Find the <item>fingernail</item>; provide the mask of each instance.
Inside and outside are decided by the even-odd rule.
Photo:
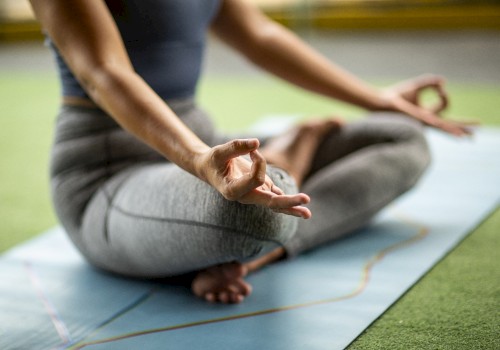
[[[258,146],[259,142],[257,139],[252,139],[254,140],[247,140],[247,146],[250,148],[254,148]]]

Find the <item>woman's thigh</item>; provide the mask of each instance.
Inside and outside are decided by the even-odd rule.
[[[284,243],[295,231],[297,222],[295,218],[281,214],[277,214],[266,208],[226,200],[209,185],[170,163],[157,163],[138,167],[117,175],[111,179],[100,189],[87,206],[83,219],[81,233],[81,250],[92,263],[105,269],[123,274],[144,277],[159,277],[175,275],[230,261],[246,259],[255,256],[268,247]],[[268,173],[278,185],[289,192],[296,190],[287,175],[278,169],[270,168]]]
[[[295,218],[272,212],[266,209],[227,201],[208,185],[170,163],[159,154],[123,130],[101,110],[75,107],[64,107],[58,116],[51,165],[51,181],[53,202],[59,219],[69,236],[90,262],[105,269],[125,274],[145,277],[173,275],[219,263],[253,256],[273,242],[281,243],[294,233],[296,222]],[[221,137],[216,134],[207,115],[195,106],[194,101],[188,100],[169,103],[185,124],[209,145],[216,144]],[[270,167],[268,173],[281,188],[291,193],[297,190],[286,173]]]

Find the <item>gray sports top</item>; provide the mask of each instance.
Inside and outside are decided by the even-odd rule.
[[[136,72],[164,99],[188,97],[193,96],[200,73],[206,36],[206,31],[219,6],[220,0],[105,0],[112,14],[122,36],[126,48]],[[63,96],[88,97],[74,76],[55,47],[49,40],[49,44],[54,51],[61,82]]]

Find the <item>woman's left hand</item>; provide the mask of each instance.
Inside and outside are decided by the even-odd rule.
[[[420,121],[425,124],[443,131],[458,137],[472,135],[471,125],[472,126],[478,123],[474,122],[463,122],[443,119],[440,113],[445,110],[449,103],[448,95],[444,86],[445,81],[442,77],[431,75],[425,75],[407,80],[382,90],[382,99],[385,110],[390,110],[404,113]],[[436,105],[429,107],[423,105],[421,99],[421,93],[428,89],[434,90],[438,97],[438,101]]]

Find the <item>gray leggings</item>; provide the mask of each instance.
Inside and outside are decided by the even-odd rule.
[[[140,277],[162,277],[178,275],[225,262],[251,259],[277,246],[284,246],[289,257],[343,236],[367,224],[378,211],[414,185],[429,163],[429,153],[420,125],[402,116],[385,114],[372,116],[363,121],[348,124],[339,132],[334,132],[323,141],[316,154],[311,171],[300,190],[310,195],[313,219],[303,220],[273,212],[266,208],[227,201],[210,186],[182,170],[124,131],[105,113],[96,109],[64,106],[58,115],[51,165],[52,195],[57,215],[71,239],[89,262],[103,269],[126,275]],[[216,134],[210,120],[191,100],[168,101],[171,107],[192,130],[210,146],[224,142],[229,138]],[[299,191],[287,172],[268,166],[268,174],[279,187],[289,194]]]

